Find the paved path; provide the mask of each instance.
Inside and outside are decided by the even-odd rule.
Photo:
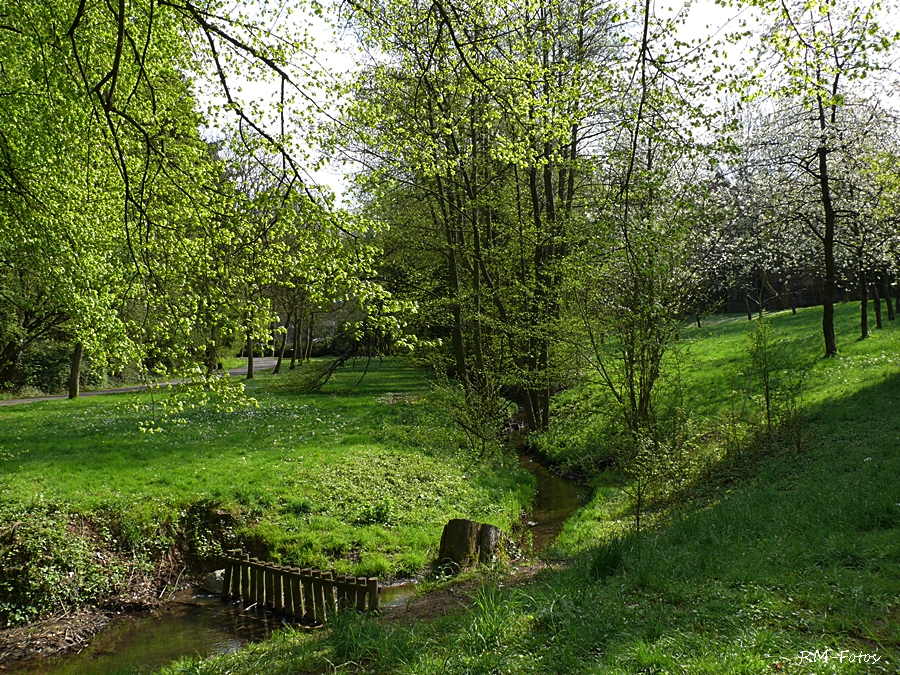
[[[125,393],[139,391],[146,389],[146,385],[135,385],[126,387],[98,390],[84,391],[80,392],[80,397],[84,397],[111,394]],[[9,399],[0,401],[0,407],[4,406],[54,400],[67,398],[67,394],[58,394],[29,398]],[[277,357],[256,357],[254,361],[254,372],[257,373],[274,368],[277,362]],[[246,375],[246,365],[227,371],[231,376],[241,377]],[[160,385],[166,387],[179,384],[182,380],[171,380]]]

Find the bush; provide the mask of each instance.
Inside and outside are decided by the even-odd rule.
[[[31,505],[15,507],[0,514],[4,529],[0,539],[0,626],[9,626],[34,620],[47,613],[97,600],[113,593],[125,581],[125,569],[123,565],[97,552],[88,534],[78,532],[72,515],[51,504],[39,502]]]
[[[515,411],[515,405],[501,396],[499,386],[486,377],[480,386],[472,386],[468,393],[460,382],[449,380],[440,369],[436,369],[437,381],[433,386],[430,401],[433,406],[454,421],[456,425],[465,435],[469,449],[480,457],[485,456],[490,450],[499,450],[501,436],[507,427],[509,418]]]
[[[566,470],[589,476],[598,474],[612,467],[617,457],[616,449],[622,445],[623,432],[614,402],[605,388],[587,385],[573,388],[556,395],[551,403],[551,424],[548,429],[530,435],[529,440],[540,452],[554,463]]]

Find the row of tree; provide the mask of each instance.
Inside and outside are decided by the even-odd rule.
[[[267,334],[276,315],[288,326],[336,301],[359,303],[358,320],[382,337],[409,320],[414,336],[447,346],[440,351],[471,405],[489,410],[502,395],[517,401],[533,429],[549,424],[550,398],[577,375],[592,371],[615,397],[630,431],[641,434],[654,423],[654,393],[666,352],[684,315],[714,309],[710,299],[735,284],[785,291],[814,279],[821,289],[825,354],[836,353],[832,306],[841,280],[886,295],[897,270],[896,145],[886,89],[895,36],[878,26],[879,6],[847,7],[834,2],[750,2],[762,21],[751,72],[728,67],[724,47],[751,34],[740,29],[722,42],[679,40],[680,15],[657,18],[650,3],[601,5],[583,0],[429,0],[356,0],[341,5],[341,19],[370,57],[347,87],[315,64],[309,37],[294,24],[278,33],[272,23],[289,7],[226,9],[215,3],[127,0],[96,5],[80,0],[35,0],[0,9],[0,383],[20,383],[22,355],[47,338],[69,346],[76,375],[83,352],[99,363],[133,361],[147,368],[205,363],[211,372],[223,347]],[[310,143],[358,162],[355,215],[333,209],[304,173],[315,164]],[[276,93],[269,108],[241,98],[239,81],[266,80]],[[318,95],[342,101],[341,114],[322,126]],[[222,139],[212,144],[200,131],[213,123]]]

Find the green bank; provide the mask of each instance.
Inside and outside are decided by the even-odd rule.
[[[475,518],[507,528],[529,496],[533,479],[519,468],[514,457],[473,455],[433,396],[427,371],[400,360],[362,362],[338,372],[319,393],[301,393],[304,369],[281,375],[258,375],[243,395],[206,393],[116,395],[0,407],[0,563],[0,621],[11,625],[83,604],[137,595],[139,579],[152,588],[214,568],[223,548],[242,547],[260,558],[300,566],[315,566],[353,574],[398,577],[416,574],[434,558],[443,523],[455,516]]]
[[[526,586],[509,587],[506,579],[485,575],[483,586],[470,594],[467,607],[436,621],[407,625],[347,613],[327,630],[313,634],[290,630],[239,653],[205,661],[185,660],[163,670],[167,673],[294,673],[298,672],[471,673],[895,673],[900,662],[900,536],[900,329],[892,322],[863,341],[855,341],[857,305],[838,306],[839,357],[821,359],[820,309],[772,315],[772,340],[788,357],[782,378],[802,374],[802,433],[800,445],[760,430],[762,402],[748,385],[750,333],[756,325],[738,317],[714,317],[701,329],[686,327],[682,336],[680,376],[697,431],[699,460],[690,478],[650,505],[648,524],[639,538],[634,532],[632,503],[625,485],[608,471],[595,473],[595,498],[572,518],[558,541],[569,561]],[[578,450],[597,452],[584,441],[585,425],[600,423],[582,413],[582,425],[545,443],[570,465],[579,463]],[[746,403],[743,418],[732,414]],[[600,395],[573,391],[570,397]]]

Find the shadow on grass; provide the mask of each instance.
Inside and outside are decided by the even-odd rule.
[[[895,672],[900,659],[900,508],[900,416],[886,413],[900,393],[900,376],[892,374],[851,396],[822,403],[808,412],[814,421],[809,448],[800,454],[760,453],[744,460],[714,498],[674,513],[669,522],[637,539],[633,534],[600,543],[583,552],[567,569],[547,573],[526,588],[487,587],[471,598],[469,609],[438,624],[401,629],[362,619],[337,627],[329,644],[350,662],[373,665],[381,672],[426,673],[654,673],[677,672],[704,673],[820,672],[857,673]],[[391,653],[387,663],[376,654]]]
[[[900,526],[900,416],[887,412],[900,409],[900,374],[883,377],[853,395],[820,403],[808,411],[811,424],[807,450],[799,454],[760,453],[745,457],[739,467],[722,465],[719,476],[728,476],[714,497],[675,514],[669,523],[637,540],[633,535],[589,549],[576,564],[536,589],[534,611],[538,617],[552,604],[560,619],[540,622],[523,636],[531,653],[546,644],[548,662],[565,665],[554,672],[591,672],[590,663],[621,667],[624,672],[663,672],[686,663],[692,672],[759,672],[791,661],[798,666],[801,652],[827,648],[881,656],[880,664],[839,661],[836,672],[895,672],[900,644],[900,539],[897,531]]]

